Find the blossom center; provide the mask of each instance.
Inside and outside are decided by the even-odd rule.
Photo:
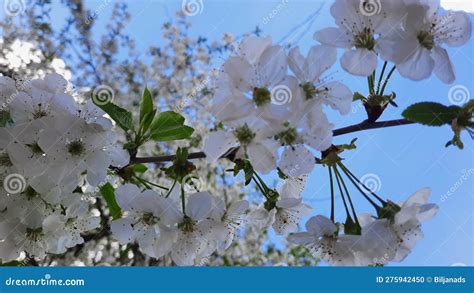
[[[40,146],[39,146],[37,142],[31,144],[27,144],[27,145],[31,151],[34,155],[43,155],[44,153]]]
[[[38,196],[39,195],[31,186],[27,186],[23,192],[23,193],[27,199],[32,199]]]
[[[288,128],[288,129],[282,132],[277,135],[277,139],[279,139],[283,145],[292,145],[296,140],[298,136],[297,130],[294,128]]]
[[[144,223],[149,226],[150,226],[154,225],[158,223],[160,219],[159,218],[154,216],[153,213],[144,213],[141,219],[143,223]]]
[[[425,31],[421,31],[417,36],[418,42],[419,40],[420,45],[429,50],[431,50],[435,45],[434,40],[434,36],[430,33]]]
[[[364,48],[372,51],[375,45],[375,41],[372,29],[367,27],[366,27],[355,36],[354,40],[354,44],[356,48]]]
[[[76,156],[78,156],[84,153],[85,151],[85,147],[84,143],[80,140],[77,140],[70,142],[67,146],[68,151],[71,155]]]
[[[253,99],[255,103],[257,106],[261,106],[270,102],[271,102],[271,92],[266,88],[254,88],[253,93]]]
[[[251,131],[251,130],[246,123],[245,125],[235,129],[234,134],[238,141],[243,145],[247,145],[255,138],[256,134]]]
[[[186,216],[183,220],[183,222],[178,225],[178,229],[179,228],[184,232],[188,233],[192,233],[194,231],[194,227],[196,223],[190,218]]]
[[[42,108],[42,104],[38,104],[38,108],[33,114],[33,118],[35,119],[39,119],[43,117],[45,117],[49,114],[43,109]]]
[[[317,94],[317,90],[313,83],[309,82],[302,84],[301,87],[304,93],[305,99],[308,100],[312,99]]]
[[[0,155],[0,166],[11,167],[12,165],[12,163],[8,155],[9,154],[3,153],[1,154]]]
[[[0,121],[2,124],[3,126],[3,123],[9,123],[7,122],[11,119],[9,111],[4,110],[0,110]]]
[[[26,238],[32,241],[36,242],[40,240],[43,235],[41,226],[40,228],[35,229],[27,228],[26,231]]]

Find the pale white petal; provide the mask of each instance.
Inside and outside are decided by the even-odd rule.
[[[302,54],[301,54],[298,46],[296,46],[289,51],[287,60],[289,66],[291,70],[300,81],[307,81],[308,79],[306,72],[307,69],[306,60]]]
[[[113,221],[112,222],[110,226],[113,236],[123,245],[127,244],[133,241],[135,236],[135,232],[132,227],[133,223],[133,219],[127,218],[124,218]]]
[[[312,47],[309,51],[307,59],[307,73],[308,81],[316,81],[320,79],[321,75],[331,67],[336,62],[337,56],[337,52],[336,48],[328,46],[321,45],[317,45]]]
[[[272,38],[270,36],[264,37],[252,36],[245,37],[239,45],[239,49],[238,53],[241,57],[246,59],[249,63],[253,64],[259,59],[261,55],[267,48],[271,46],[272,42]]]
[[[317,215],[309,219],[306,223],[306,227],[307,231],[319,237],[322,236],[333,236],[336,231],[336,227],[335,225],[331,220],[326,217],[321,215]]]
[[[247,153],[250,160],[255,170],[263,173],[267,173],[276,168],[276,150],[278,146],[275,140],[271,139],[266,140],[258,143],[251,143],[247,148]]]
[[[455,78],[455,74],[454,70],[453,65],[448,54],[446,50],[440,47],[436,47],[432,49],[432,57],[434,61],[434,72],[439,79],[443,82],[447,84],[454,82]]]
[[[446,14],[440,17],[440,21],[438,22],[437,35],[438,39],[444,42],[450,46],[456,47],[464,45],[471,38],[472,30],[472,26],[469,14],[461,11],[447,11]]]
[[[348,72],[355,75],[362,76],[369,76],[374,70],[377,66],[377,56],[375,52],[364,49],[357,49],[355,50],[346,50],[341,58],[341,66]]]
[[[257,60],[258,74],[257,72],[258,83],[252,85],[262,87],[269,87],[279,85],[287,74],[287,58],[283,47],[276,45],[268,48],[262,53],[261,57]]]
[[[208,192],[199,192],[191,195],[188,200],[186,207],[186,212],[189,217],[196,221],[201,220],[209,216],[212,208],[212,198]]]
[[[428,78],[431,74],[434,68],[434,61],[431,56],[430,51],[421,47],[417,50],[402,63],[397,66],[399,71],[402,76],[409,78],[413,80],[422,80]]]
[[[303,145],[294,145],[296,146],[287,147],[283,153],[280,160],[279,165],[284,174],[291,174],[291,176],[298,176],[310,173],[314,168],[315,164],[315,159],[313,154]]]
[[[235,147],[238,143],[233,133],[228,131],[218,130],[219,131],[209,133],[204,143],[203,151],[206,155],[206,159],[210,162],[214,162],[217,160],[228,151],[233,147]]]
[[[347,32],[341,29],[337,28],[329,27],[331,28],[326,28],[316,32],[314,35],[314,39],[320,42],[321,44],[328,45],[340,48],[351,48],[353,44],[353,40],[351,35],[347,34]]]

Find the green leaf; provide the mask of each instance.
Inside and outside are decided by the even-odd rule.
[[[153,110],[153,99],[151,94],[149,90],[145,87],[142,97],[142,99],[140,109],[140,123],[143,124],[143,122],[149,115]]]
[[[353,99],[353,101],[359,100],[363,100],[361,101],[365,100],[365,96],[364,96],[358,92],[354,92]]]
[[[121,218],[121,213],[122,215],[121,209],[117,202],[115,198],[115,190],[113,186],[109,183],[106,184],[100,187],[100,191],[102,195],[106,202],[110,212],[110,214],[114,220]]]
[[[0,127],[4,127],[11,121],[11,117],[9,112],[4,110],[0,110]]]
[[[95,100],[97,99],[93,99],[94,103],[111,117],[123,130],[127,131],[131,129],[133,129],[133,124],[132,113],[110,102],[106,104],[96,103]]]
[[[156,112],[156,110],[152,110],[151,112],[147,113],[141,122],[142,131],[144,131],[141,133],[146,133],[150,126],[155,116]]]
[[[234,176],[235,176],[242,170],[244,171],[245,179],[245,185],[248,185],[251,181],[254,174],[254,170],[252,165],[251,164],[248,160],[238,160],[235,162],[234,169]]]
[[[148,167],[144,164],[137,164],[133,166],[133,168],[134,172],[139,173],[145,173],[148,169]]]
[[[420,102],[422,103],[417,103],[410,106],[402,113],[403,117],[410,121],[430,126],[439,126],[450,123],[454,119],[458,116],[461,107],[455,106],[445,106],[439,103],[431,102]]]
[[[153,121],[150,127],[151,139],[158,141],[169,141],[174,140],[185,139],[190,137],[195,130],[191,127],[184,125],[185,118],[179,114],[172,111],[167,111],[159,114]]]

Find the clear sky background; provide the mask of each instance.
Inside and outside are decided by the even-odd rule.
[[[474,163],[474,144],[467,133],[462,134],[466,149],[462,151],[454,147],[444,148],[445,143],[453,137],[449,127],[433,128],[414,125],[366,131],[337,137],[334,143],[346,143],[358,136],[357,149],[344,154],[347,166],[357,175],[375,174],[379,179],[379,195],[398,201],[403,200],[418,189],[428,186],[433,190],[431,200],[439,205],[440,211],[434,218],[423,225],[425,238],[417,244],[414,250],[402,264],[411,266],[464,264],[474,266]],[[316,43],[312,37],[314,32],[325,27],[334,26],[334,22],[328,11],[332,1],[288,0],[265,1],[261,0],[230,1],[202,0],[202,12],[189,18],[192,23],[191,36],[205,35],[209,40],[220,38],[226,31],[238,36],[254,30],[258,24],[263,31],[262,35],[271,35],[275,42],[295,40],[304,53]],[[401,119],[401,112],[408,106],[419,101],[435,101],[449,105],[448,92],[455,85],[462,85],[468,89],[468,94],[474,93],[473,78],[474,53],[472,40],[462,48],[452,48],[448,50],[456,69],[457,79],[452,85],[445,85],[434,77],[420,82],[413,82],[402,78],[396,73],[388,86],[387,91],[396,91],[399,108],[389,107],[380,120]],[[164,22],[170,20],[181,7],[181,1],[165,1],[136,0],[128,2],[133,21],[125,29],[136,38],[139,51],[161,42],[161,27]],[[304,199],[314,207],[313,214],[329,215],[330,206],[327,170],[318,166],[311,176],[304,194]],[[344,82],[353,90],[366,94],[366,79],[352,76],[343,71],[337,63],[330,71],[332,78]],[[358,123],[367,117],[361,104],[354,103],[352,113],[343,117],[329,111],[331,121],[338,127]],[[473,10],[471,0],[447,0],[449,6]],[[352,194],[358,211],[373,211],[354,190]],[[321,9],[311,26],[301,27],[290,35],[292,29],[316,12]],[[111,9],[111,4],[99,12],[98,27],[106,21]],[[108,1],[86,1],[88,9],[95,10]],[[62,22],[65,11],[53,11],[54,22]],[[339,204],[339,217],[343,220],[343,208]],[[270,175],[268,181],[276,180],[276,176]],[[216,66],[222,61],[217,59]]]

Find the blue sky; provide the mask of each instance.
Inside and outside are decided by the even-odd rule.
[[[367,131],[337,137],[334,143],[347,143],[354,137],[358,138],[358,149],[345,153],[346,165],[357,175],[374,174],[380,178],[380,189],[378,193],[395,201],[402,200],[420,188],[430,186],[433,191],[431,200],[439,205],[440,211],[436,217],[423,225],[425,236],[402,264],[418,266],[429,265],[450,265],[458,263],[474,266],[474,173],[473,143],[467,134],[463,135],[465,149],[461,151],[453,147],[445,148],[444,144],[453,136],[449,127],[436,128],[409,125],[398,127]],[[191,35],[202,35],[211,40],[221,37],[225,31],[238,35],[254,30],[258,24],[265,35],[271,35],[275,41],[280,41],[294,28],[321,7],[320,12],[310,27],[296,31],[299,46],[305,52],[316,43],[311,37],[315,31],[335,24],[328,11],[332,1],[316,1],[304,0],[294,1],[232,0],[228,1],[203,0],[202,12],[189,18],[192,23]],[[453,85],[463,85],[473,94],[473,41],[460,48],[450,48],[449,52],[457,72],[457,80],[451,85],[445,85],[434,77],[420,82],[412,82],[395,74],[388,87],[388,91],[396,91],[399,108],[390,107],[380,119],[385,120],[401,118],[401,113],[408,105],[421,101],[433,101],[449,104],[448,93]],[[160,44],[162,23],[170,19],[181,7],[181,1],[160,1],[137,0],[128,2],[133,21],[126,27],[126,31],[135,37],[139,50],[144,50],[151,45]],[[314,207],[313,214],[329,214],[329,191],[327,170],[318,167],[311,176],[303,197]],[[354,91],[366,93],[366,79],[349,75],[337,64],[330,71],[332,77],[345,83]],[[341,117],[329,111],[332,122],[339,128],[365,120],[365,110],[356,102],[350,115]],[[99,13],[98,28],[106,20],[111,8],[110,3]],[[357,211],[373,211],[354,193]],[[108,1],[87,1],[87,7],[93,11]],[[64,11],[53,11],[56,20],[63,19]],[[339,204],[339,216],[343,216],[343,209]],[[267,180],[275,180],[275,176],[268,176]],[[451,188],[453,194],[447,194]]]

